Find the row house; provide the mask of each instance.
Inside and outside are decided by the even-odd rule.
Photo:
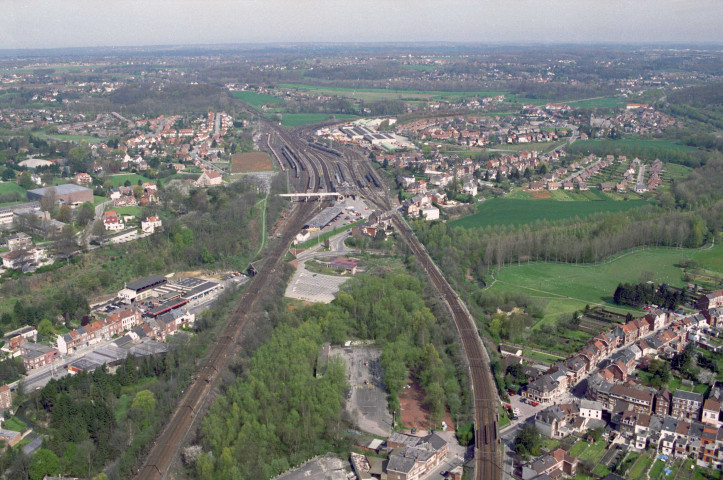
[[[438,466],[446,457],[448,453],[448,443],[440,436],[435,433],[423,438],[414,437],[394,432],[389,438],[386,444],[393,450],[389,457],[386,469],[387,480],[417,480]]]
[[[523,397],[541,404],[549,404],[553,403],[565,393],[567,385],[567,379],[564,374],[553,377],[554,374],[545,374],[535,379],[527,385],[521,394]],[[564,384],[559,380],[564,378]]]
[[[723,306],[723,289],[719,289],[711,292],[708,294],[702,295],[698,300],[696,304],[696,308],[702,311],[707,311],[714,308]]]
[[[63,335],[59,335],[57,339],[58,350],[63,354],[71,353],[81,347],[94,344],[103,340],[107,340],[126,331],[130,330],[142,323],[142,315],[140,310],[135,308],[124,308],[108,316],[107,318],[94,321],[78,329],[73,330]]]
[[[723,427],[723,416],[721,410],[722,405],[720,400],[716,398],[709,398],[705,400],[702,410],[701,421],[706,424],[714,426],[718,428]]]
[[[704,396],[698,393],[685,391],[678,389],[672,394],[671,409],[671,415],[677,418],[689,420],[697,420],[700,416],[704,401]]]
[[[36,343],[26,342],[21,347],[22,352],[21,357],[24,366],[26,370],[30,370],[44,366],[52,363],[60,358],[60,354],[59,349]]]
[[[562,449],[559,448],[554,451],[543,456],[523,466],[520,476],[524,479],[543,478],[557,479],[563,476],[573,477],[577,474],[578,460],[572,457]]]

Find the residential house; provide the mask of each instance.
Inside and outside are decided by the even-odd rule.
[[[723,289],[719,289],[711,292],[709,294],[703,295],[699,298],[696,304],[696,308],[702,311],[707,311],[710,309],[718,307],[723,306]]]
[[[203,187],[221,185],[223,181],[221,174],[215,170],[208,170],[204,169],[203,172],[195,182],[196,186]]]
[[[9,236],[6,241],[9,251],[26,250],[30,249],[32,246],[32,237],[24,232],[19,232],[19,233]]]
[[[393,432],[387,442],[388,447],[393,449],[389,456],[386,472],[388,480],[417,480],[436,467],[446,458],[448,451],[448,444],[442,437],[435,433],[424,437],[415,437]]]
[[[523,480],[541,479],[558,479],[564,475],[572,477],[576,475],[578,464],[578,460],[573,458],[566,452],[560,448],[539,458],[522,467],[522,475]]]
[[[121,219],[117,213],[113,210],[109,210],[103,213],[103,223],[106,230],[113,231],[119,231],[124,229],[125,227]]]
[[[582,399],[580,402],[580,417],[600,420],[602,417],[602,412],[604,408],[601,402],[594,401],[586,399]]]
[[[655,395],[655,414],[660,415],[666,416],[670,414],[670,410],[672,402],[672,394],[670,391],[663,387]]]
[[[703,395],[698,393],[685,391],[678,389],[672,394],[671,411],[671,415],[674,417],[689,420],[697,420],[700,416],[701,411],[703,407],[704,399]]]
[[[8,385],[2,385],[0,388],[0,409],[7,409],[12,407],[12,394]]]
[[[41,344],[26,342],[21,347],[22,353],[21,358],[26,369],[27,370],[31,370],[51,363],[60,358],[60,353],[58,349]]]
[[[723,427],[723,422],[721,416],[721,400],[714,398],[709,398],[705,400],[702,411],[701,421],[704,423],[718,427],[718,428]]]
[[[550,374],[545,374],[535,379],[527,385],[521,394],[523,397],[532,400],[541,404],[550,404],[557,400],[565,391],[566,383],[563,385]]]
[[[156,229],[162,228],[162,222],[159,218],[155,216],[151,216],[141,222],[141,230],[145,233],[154,233]]]

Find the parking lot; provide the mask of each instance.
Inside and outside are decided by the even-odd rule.
[[[391,432],[392,417],[387,407],[387,393],[382,381],[382,369],[380,363],[381,349],[367,347],[336,347],[331,349],[329,355],[338,355],[346,362],[347,380],[351,388],[346,404],[346,408],[357,426],[362,431],[381,436],[388,436]]]
[[[351,278],[348,276],[344,277],[318,274],[308,271],[300,264],[288,285],[285,294],[286,297],[312,302],[331,303],[339,291],[341,285]]]

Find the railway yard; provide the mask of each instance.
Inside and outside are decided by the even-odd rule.
[[[197,418],[211,399],[215,381],[235,349],[249,313],[256,307],[259,294],[272,276],[281,274],[281,265],[288,248],[296,235],[317,210],[318,203],[311,201],[295,203],[267,253],[265,261],[242,297],[231,319],[167,424],[157,439],[135,478],[146,480],[165,478],[173,461]],[[388,191],[367,160],[356,151],[340,151],[302,138],[294,132],[283,129],[271,122],[266,121],[261,124],[261,133],[266,136],[266,145],[282,171],[288,172],[291,190],[300,193],[337,193],[343,196],[361,197],[371,205],[384,211],[392,210],[394,203],[389,199]],[[475,452],[475,479],[501,479],[501,458],[497,430],[497,406],[499,402],[488,358],[473,322],[462,302],[443,277],[403,219],[395,214],[394,225],[425,269],[432,283],[449,306],[459,333],[470,370],[474,394],[476,447]]]

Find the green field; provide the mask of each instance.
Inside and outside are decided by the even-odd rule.
[[[673,286],[684,286],[683,274],[679,265],[680,259],[691,259],[703,263],[709,258],[715,258],[716,271],[723,272],[723,245],[717,244],[713,249],[704,249],[651,248],[625,253],[609,261],[595,265],[581,265],[558,263],[534,263],[506,266],[494,275],[495,279],[489,289],[493,291],[517,292],[541,299],[546,302],[544,318],[532,328],[536,328],[563,315],[568,315],[577,310],[582,310],[586,305],[601,306],[621,312],[638,310],[628,307],[617,306],[611,301],[614,290],[620,282],[638,283],[643,276],[650,277],[657,283],[666,283]]]
[[[645,205],[646,201],[616,201],[612,200],[594,201],[570,201],[514,199],[506,198],[493,198],[478,205],[477,213],[449,222],[450,226],[455,227],[459,226],[467,228],[482,227],[490,225],[519,225],[533,223],[538,220],[558,220],[577,216],[581,218],[600,212],[615,212],[627,210]]]
[[[303,90],[308,91],[312,91],[321,95],[340,96],[366,101],[392,100],[415,101],[446,100],[450,100],[473,97],[487,97],[501,95],[509,95],[504,92],[460,92],[438,91],[403,90],[393,89],[376,89],[362,88],[358,89],[338,87],[319,86],[300,84],[280,84],[280,88]]]
[[[553,150],[559,146],[564,144],[568,141],[562,138],[562,140],[547,142],[527,143],[509,144],[491,145],[488,151],[501,151],[518,152],[535,150],[539,152],[548,152]]]
[[[232,96],[255,107],[270,104],[284,104],[284,99],[271,95],[258,93],[251,91],[233,91]]]
[[[0,182],[0,194],[4,194],[16,192],[24,196],[26,195],[26,190],[22,187],[13,181],[7,182]]]
[[[659,140],[644,138],[624,138],[626,139],[614,140],[601,139],[583,140],[574,143],[575,145],[586,146],[594,146],[605,145],[610,146],[611,153],[613,153],[615,146],[639,148],[656,148],[669,150],[688,151],[694,151],[698,149],[685,145],[672,140]],[[632,160],[629,157],[628,161]]]
[[[90,144],[94,144],[102,142],[105,139],[97,137],[88,135],[75,135],[53,134],[44,134],[40,135],[46,138],[53,139],[58,141],[65,142],[80,143],[82,140]]]
[[[562,102],[574,107],[581,108],[618,108],[623,107],[629,102],[625,99],[613,97],[602,97],[600,98],[596,98],[572,101]]]
[[[310,113],[281,113],[282,117],[282,125],[286,127],[295,127],[320,123],[329,120],[332,115],[336,120],[343,121],[356,119],[359,116],[344,114]],[[276,114],[268,114],[267,117],[274,119]]]
[[[108,179],[112,182],[114,187],[117,187],[124,184],[126,180],[130,181],[131,185],[137,185],[139,178],[143,182],[153,182],[153,180],[149,178],[139,174],[118,174],[109,176]]]

